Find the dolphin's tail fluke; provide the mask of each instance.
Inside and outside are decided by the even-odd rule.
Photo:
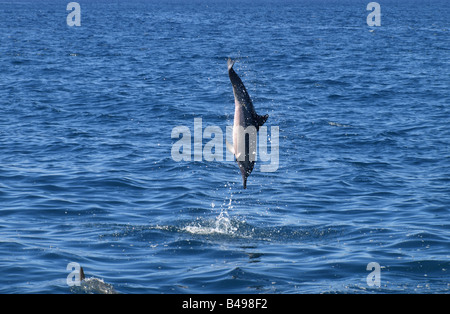
[[[235,62],[236,61],[234,61],[230,58],[229,57],[227,63],[228,67],[228,71],[232,68]]]

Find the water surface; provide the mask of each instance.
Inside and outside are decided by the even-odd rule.
[[[98,1],[81,1],[81,27],[68,27],[65,1],[5,1],[0,4],[0,293],[63,293],[100,292],[93,287],[83,290],[67,286],[67,263],[76,262],[83,266],[87,277],[101,279],[118,293],[448,293],[450,286],[450,133],[448,125],[450,114],[450,62],[449,3],[445,1],[382,1],[381,27],[368,27],[366,1],[216,2]],[[223,130],[233,123],[234,101],[226,64],[228,56],[239,60],[234,67],[245,83],[259,114],[270,114],[266,126],[279,126],[279,166],[276,172],[262,172],[258,162],[249,178],[247,190],[243,190],[239,169],[234,161],[173,161],[171,130],[178,125],[187,126],[193,132],[194,118],[202,118],[204,128],[217,125]],[[381,265],[380,287],[367,285],[367,266],[371,261]]]

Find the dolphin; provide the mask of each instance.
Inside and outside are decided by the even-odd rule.
[[[79,287],[74,287],[74,292],[81,292],[93,294],[118,294],[111,284],[106,283],[101,279],[96,278],[92,277],[90,278],[86,278],[83,268],[80,265],[79,277],[80,275],[80,283]]]
[[[256,134],[261,126],[265,123],[268,118],[268,115],[260,116],[256,112],[251,99],[242,81],[233,68],[235,62],[229,58],[227,62],[229,78],[232,84],[235,103],[235,109],[233,129],[233,145],[226,142],[227,148],[235,157],[241,172],[243,180],[243,188],[246,189],[248,177],[252,171],[255,163],[256,149]]]

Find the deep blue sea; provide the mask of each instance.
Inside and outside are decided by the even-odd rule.
[[[211,1],[79,0],[81,26],[67,25],[67,1],[0,1],[0,293],[200,293],[298,294],[306,293],[450,293],[450,1],[379,1],[381,26],[368,26],[368,1]],[[210,126],[223,131],[234,122],[234,95],[227,71],[227,57],[237,60],[234,68],[246,86],[259,115],[269,114],[267,125],[270,151],[275,152],[273,128],[279,127],[279,162],[275,172],[260,171],[265,162],[258,160],[244,190],[236,161],[194,159],[194,119],[202,119],[200,133]],[[182,136],[171,137],[177,125],[190,130],[193,139],[190,160],[174,161],[172,148]],[[69,262],[82,265],[87,279],[79,286],[69,285]],[[205,131],[202,147],[220,135],[208,136]]]

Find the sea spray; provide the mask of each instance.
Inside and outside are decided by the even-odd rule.
[[[184,228],[185,231],[195,234],[222,234],[233,235],[237,231],[237,227],[233,225],[233,223],[228,213],[228,210],[233,208],[232,203],[232,194],[229,199],[224,201],[220,209],[220,214],[213,220],[201,220],[197,222],[193,225],[189,225]],[[215,204],[211,202],[211,207],[214,211]]]

